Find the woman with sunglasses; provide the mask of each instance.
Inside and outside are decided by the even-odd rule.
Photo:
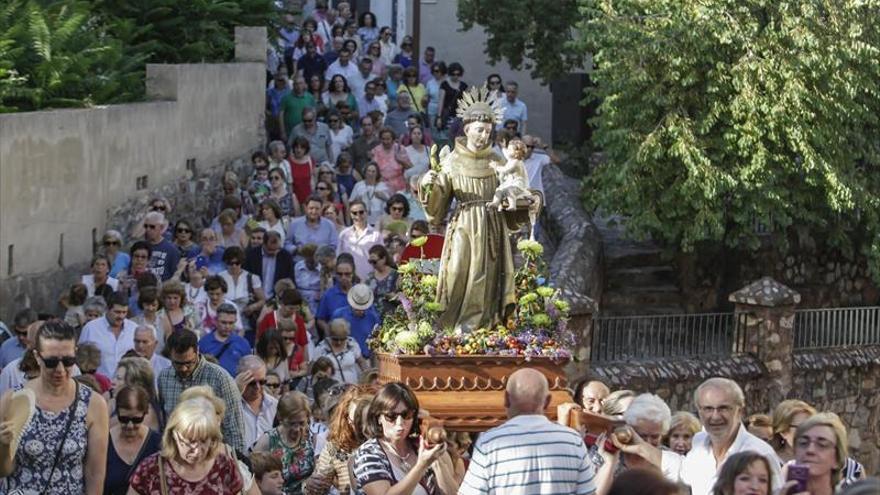
[[[311,418],[311,414],[308,398],[301,392],[293,391],[287,393],[279,400],[277,410],[276,419],[278,426],[270,430],[258,440],[253,449],[254,452],[266,452],[282,460],[282,472],[284,480],[284,493],[290,495],[302,494],[304,481],[312,474],[315,465],[314,442],[309,430]]]
[[[380,53],[385,66],[392,64],[394,59],[399,52],[399,48],[395,43],[393,39],[393,33],[390,27],[385,26],[380,29],[379,34]]]
[[[456,118],[456,111],[459,100],[464,92],[468,89],[468,85],[460,79],[464,72],[461,64],[454,62],[448,66],[448,78],[440,86],[439,106],[440,114],[436,124],[437,128],[445,130],[452,119]]]
[[[414,59],[413,46],[413,37],[408,35],[403,38],[398,52],[393,59],[393,63],[398,64],[405,69],[411,67]]]
[[[135,385],[122,387],[116,395],[116,401],[118,424],[110,428],[110,441],[107,458],[107,474],[104,485],[104,495],[125,495],[129,488],[129,477],[141,460],[159,451],[161,447],[161,435],[146,426],[145,421],[150,406],[149,395],[143,388]]]
[[[393,382],[382,387],[369,406],[365,428],[368,439],[354,453],[353,471],[355,478],[353,482],[355,493],[361,495],[435,495],[443,493],[457,493],[458,485],[445,473],[437,473],[434,469],[435,461],[443,459],[448,460],[445,443],[431,445],[419,436],[419,403],[413,391],[404,384]],[[438,480],[438,475],[442,476],[443,480]]]
[[[174,243],[179,250],[181,259],[192,258],[198,254],[201,248],[194,240],[194,229],[192,223],[184,219],[180,219],[175,223],[173,231],[174,233]]]
[[[387,66],[381,54],[381,43],[377,40],[376,40],[369,43],[366,51],[365,58],[369,58],[372,62],[371,74],[378,78],[384,78],[386,73]]]
[[[302,214],[300,205],[295,195],[289,191],[285,181],[283,171],[279,168],[269,171],[270,191],[268,196],[261,204],[258,212],[261,216],[268,200],[274,202],[278,207],[276,214],[277,218],[298,216]]]
[[[76,334],[74,329],[62,321],[54,320],[45,322],[36,334],[35,347],[32,352],[39,366],[39,376],[25,383],[24,388],[35,395],[35,409],[33,415],[20,432],[13,431],[10,420],[14,414],[21,415],[21,402],[12,408],[12,391],[7,392],[0,401],[0,476],[5,479],[7,492],[37,493],[51,495],[93,494],[102,491],[105,477],[108,435],[108,408],[104,399],[87,386],[81,386],[71,377],[76,361]]]
[[[496,101],[500,102],[506,96],[503,87],[503,82],[501,77],[499,74],[493,73],[488,76],[486,82],[486,87],[489,91],[489,101]]]
[[[119,274],[124,272],[128,269],[131,259],[129,255],[120,249],[123,243],[122,235],[118,231],[110,229],[106,231],[102,239],[102,244],[103,248],[102,252],[108,259],[110,263],[110,269],[109,276],[117,279]]]

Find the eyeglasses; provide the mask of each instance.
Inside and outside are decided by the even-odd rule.
[[[40,355],[40,356],[47,368],[52,369],[57,368],[59,363],[63,364],[67,368],[74,366],[77,362],[76,356],[47,357]]]
[[[145,229],[158,229],[159,227],[158,225],[152,224],[144,224]]]
[[[355,211],[355,210],[350,211],[351,215],[358,216],[365,214],[365,210],[359,210]]]
[[[120,424],[127,424],[138,425],[142,423],[145,419],[145,415],[137,416],[126,416],[118,415],[117,417]]]
[[[176,361],[172,360],[172,363],[173,367],[180,369],[181,368],[187,368],[192,367],[198,364],[198,358],[196,358],[196,359],[188,361]]]
[[[393,412],[383,413],[382,415],[387,422],[391,423],[395,423],[399,417],[406,421],[411,420],[414,416],[414,412],[410,410],[400,412]]]
[[[708,406],[699,406],[700,413],[704,415],[709,416],[715,413],[725,416],[729,414],[735,409],[734,406],[726,405],[716,406],[718,407]]]
[[[808,448],[811,444],[815,445],[818,450],[827,451],[835,448],[836,444],[829,440],[822,438],[816,438],[814,439],[806,436],[802,436],[795,440],[795,445],[797,448],[804,449]]]
[[[122,244],[118,241],[104,241],[103,244],[105,246],[118,246]]]
[[[191,229],[183,228],[180,228],[176,229],[177,234],[178,233],[192,233],[192,231]]]

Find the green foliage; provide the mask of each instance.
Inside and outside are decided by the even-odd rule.
[[[831,245],[850,250],[880,241],[879,182],[875,172],[878,159],[878,98],[880,30],[874,20],[880,12],[880,3],[848,0],[823,1],[731,0],[700,2],[689,0],[640,0],[598,1],[581,1],[579,30],[584,35],[577,48],[596,54],[593,96],[601,98],[596,139],[609,158],[588,181],[590,203],[628,215],[628,228],[637,235],[650,234],[688,251],[701,241],[720,241],[731,247],[757,248],[760,244],[754,228],[756,221],[779,233],[795,228],[823,234]]]
[[[2,111],[32,110],[47,107],[78,107],[127,97],[120,89],[135,67],[123,57],[121,43],[105,36],[90,23],[88,5],[83,2],[38,2],[31,0],[13,0],[0,11],[0,99]]]
[[[168,63],[223,62],[231,60],[234,50],[234,27],[239,25],[268,26],[274,21],[275,8],[272,0],[93,0],[94,11],[101,22],[111,34],[121,40],[134,52],[145,56],[149,62]]]
[[[566,47],[574,38],[573,24],[576,20],[576,0],[459,0],[457,15],[465,31],[477,25],[484,27],[488,33],[486,52],[493,63],[504,58],[515,69],[530,69],[533,77],[548,80],[571,69],[582,66],[584,61],[584,53]]]
[[[234,50],[234,27],[238,25],[272,25],[276,11],[271,0],[10,0],[0,7],[0,112],[35,110],[54,107],[78,107],[139,100],[144,96],[145,62],[170,63],[221,62],[231,60]]]
[[[542,12],[556,2],[463,1],[459,12],[488,28],[490,53],[517,61],[524,55],[534,57],[543,77],[559,74],[574,54],[594,54],[593,88],[588,89],[587,99],[598,98],[601,102],[595,124],[594,143],[604,151],[606,159],[585,182],[587,206],[627,215],[627,228],[637,237],[649,235],[685,252],[705,243],[754,250],[761,243],[754,226],[761,223],[772,231],[781,250],[791,232],[809,233],[846,254],[862,251],[872,256],[874,271],[880,273],[880,176],[877,172],[880,65],[880,2],[873,0],[580,0],[567,17],[577,35],[562,34],[557,40],[560,53],[550,54],[534,48],[547,33],[535,24],[549,19]],[[499,21],[486,18],[506,4],[529,9],[514,16],[513,24],[525,26],[522,33],[505,32]]]

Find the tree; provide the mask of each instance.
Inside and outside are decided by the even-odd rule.
[[[880,11],[877,1],[836,0],[577,0],[577,11],[570,12],[577,34],[562,50],[594,54],[595,67],[590,76],[596,84],[586,96],[601,99],[594,138],[608,159],[585,182],[588,205],[626,214],[628,230],[636,236],[650,235],[686,252],[703,243],[720,243],[729,248],[757,249],[756,222],[776,232],[780,249],[792,232],[808,233],[847,253],[861,251],[872,256],[875,273],[880,272],[880,177],[877,173],[880,64],[880,28],[875,21]],[[542,11],[545,2],[527,2],[535,12]],[[491,9],[494,2],[480,1],[481,8]],[[490,39],[502,35],[489,28]]]

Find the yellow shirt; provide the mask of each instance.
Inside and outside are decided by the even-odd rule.
[[[425,110],[422,104],[427,94],[426,88],[420,83],[415,86],[408,86],[402,83],[398,88],[397,94],[399,95],[405,93],[410,94],[412,98],[412,107],[415,112],[421,112]]]

